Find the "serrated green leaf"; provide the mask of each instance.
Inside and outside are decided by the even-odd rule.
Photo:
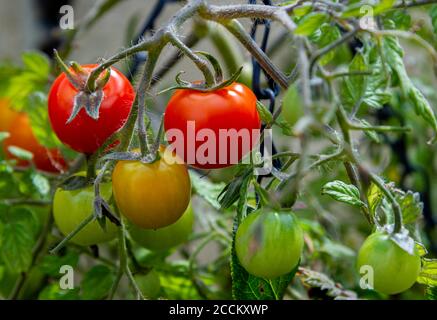
[[[422,268],[420,273],[417,279],[417,282],[428,286],[432,286],[437,287],[437,259],[430,259],[422,258]]]
[[[72,267],[76,267],[79,260],[79,255],[75,252],[70,251],[63,256],[50,255],[46,255],[43,259],[39,265],[40,270],[47,275],[57,278],[63,275],[59,273],[61,266],[68,265]]]
[[[216,209],[219,210],[221,207],[217,199],[219,195],[222,191],[225,186],[225,183],[213,183],[205,176],[201,176],[197,173],[193,171],[189,171],[192,185],[194,192],[203,198],[211,205]]]
[[[95,266],[85,274],[84,278],[81,283],[81,295],[83,299],[90,300],[94,300],[101,299],[107,296],[113,284],[115,279],[115,272],[106,266],[102,265]]]
[[[403,61],[403,50],[398,41],[397,38],[391,36],[383,38],[383,50],[388,64],[398,77],[403,95],[410,100],[415,109],[416,114],[420,115],[431,127],[437,135],[437,120],[433,110],[428,101],[418,88],[413,84],[406,71]]]
[[[314,13],[310,13],[305,16],[299,21],[294,33],[297,35],[308,36],[310,35],[318,29],[323,23],[327,21],[328,17],[325,13],[319,12],[312,12]]]
[[[37,229],[37,221],[30,210],[23,208],[12,208],[10,211],[4,214],[0,215],[0,220],[3,225],[0,235],[0,244],[2,249],[0,253],[1,258],[8,270],[14,273],[25,272],[29,268],[32,258],[32,251],[34,243],[34,240]]]
[[[409,30],[411,26],[411,17],[408,12],[407,10],[395,10],[388,12],[385,14],[385,18],[387,18],[393,21],[396,29],[407,30]]]
[[[361,207],[365,205],[360,199],[360,194],[358,189],[354,185],[343,183],[345,182],[338,180],[334,180],[336,181],[329,182],[322,187],[322,195],[329,195],[334,199],[341,202],[349,204],[354,206]]]

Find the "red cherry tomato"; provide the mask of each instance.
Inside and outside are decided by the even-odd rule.
[[[72,113],[74,98],[78,91],[70,82],[64,72],[56,79],[51,88],[48,100],[48,106],[50,121],[53,129],[61,141],[76,151],[90,154],[96,151],[112,134],[120,129],[125,123],[129,115],[131,109],[135,94],[134,90],[128,79],[119,71],[115,68],[111,68],[111,74],[109,80],[103,89],[104,97],[99,110],[99,118],[96,120],[90,117],[83,108],[69,124],[66,123]],[[96,64],[82,65],[84,72],[89,72],[97,66]]]
[[[239,83],[234,83],[224,88],[210,92],[203,92],[185,89],[177,90],[171,98],[165,111],[164,122],[167,138],[178,155],[188,164],[198,168],[207,169],[223,168],[238,163],[244,155],[248,153],[257,142],[259,137],[260,121],[256,105],[256,97],[252,91],[244,85]],[[176,131],[170,129],[177,129],[182,135],[174,134]]]
[[[58,149],[49,149],[41,145],[37,140],[32,131],[29,118],[26,113],[18,113],[14,120],[10,124],[9,129],[10,137],[4,141],[4,147],[7,157],[11,159],[15,157],[8,151],[8,146],[15,146],[31,152],[33,155],[33,161],[37,169],[48,172],[58,173],[64,171],[67,166],[65,161]],[[28,166],[30,162],[23,160],[18,160],[17,166]]]

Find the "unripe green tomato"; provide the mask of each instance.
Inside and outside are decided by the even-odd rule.
[[[242,66],[243,68],[237,80],[238,83],[241,83],[245,85],[249,88],[252,88],[252,84],[253,68],[251,59],[248,60],[250,61],[245,62]]]
[[[235,243],[236,254],[241,264],[249,273],[262,278],[272,279],[291,272],[298,265],[303,248],[303,232],[294,214],[290,211],[257,211],[248,215],[239,226],[236,234]]]
[[[144,229],[132,224],[130,224],[129,232],[133,240],[142,246],[150,250],[157,251],[163,251],[171,248],[186,242],[193,230],[194,220],[194,215],[193,210],[190,204],[182,216],[174,223],[166,227],[157,229]]]
[[[154,299],[158,298],[160,294],[161,286],[160,278],[158,274],[155,270],[150,270],[147,274],[143,275],[139,274],[135,275],[134,278],[138,285],[138,286],[142,293],[145,297],[150,299]]]
[[[55,194],[53,204],[53,211],[55,222],[62,234],[67,235],[72,231],[86,218],[93,213],[94,191],[92,185],[78,190],[65,190],[58,188]],[[109,241],[115,238],[117,231],[117,227],[112,223],[107,220],[106,227],[106,232],[101,228],[98,222],[94,220],[87,225],[77,234],[70,241],[79,245],[88,246]],[[111,183],[102,183],[100,186],[100,192],[102,197],[107,200],[111,197],[112,191]],[[83,172],[78,175],[84,175]]]
[[[386,294],[396,294],[404,291],[410,288],[416,281],[421,269],[421,259],[417,252],[411,255],[402,249],[390,239],[388,235],[381,232],[375,232],[366,239],[358,253],[357,266],[359,273],[362,266],[369,266],[373,268],[373,286],[376,291]]]
[[[304,111],[302,105],[301,99],[298,92],[296,85],[291,85],[284,94],[283,98],[281,115],[283,118],[289,125],[294,126],[300,118],[304,117]]]

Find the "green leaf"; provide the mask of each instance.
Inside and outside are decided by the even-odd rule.
[[[407,73],[403,61],[403,50],[399,44],[398,40],[394,37],[385,37],[383,40],[383,53],[385,54],[386,60],[390,67],[397,76],[399,80],[401,89],[404,96],[410,100],[414,107],[416,114],[420,115],[431,127],[437,135],[437,120],[433,110],[428,101],[420,91],[413,83]]]
[[[62,256],[50,255],[46,255],[43,259],[39,265],[40,270],[47,275],[57,278],[63,275],[59,273],[61,266],[65,265],[69,265],[74,268],[76,267],[79,260],[79,255],[75,252],[69,251],[66,255]]]
[[[426,292],[426,298],[429,300],[437,300],[437,286],[430,286],[432,287],[427,287]]]
[[[265,107],[263,103],[257,100],[256,105],[258,113],[262,121],[266,124],[271,124],[273,121],[273,117],[267,107]]]
[[[85,274],[84,278],[81,283],[82,292],[81,293],[83,299],[88,300],[95,300],[105,298],[109,292],[112,286],[115,279],[115,273],[111,269],[106,266],[102,265],[95,266]]]
[[[395,29],[408,30],[411,28],[411,17],[408,12],[407,10],[395,10],[388,12],[385,14],[385,18],[389,19],[394,22],[395,26]]]
[[[217,199],[219,195],[222,191],[225,186],[225,183],[213,183],[205,176],[201,176],[195,172],[190,170],[190,176],[192,185],[194,192],[203,198],[211,205],[216,209],[219,210],[221,207]]]
[[[382,192],[379,188],[378,186],[373,183],[371,183],[369,188],[368,189],[367,194],[367,198],[369,209],[370,212],[373,217],[375,217],[377,209],[378,209],[384,196]]]
[[[228,208],[233,204],[240,198],[241,188],[245,186],[252,177],[253,173],[253,169],[250,167],[243,171],[234,178],[230,183],[225,186],[218,196],[218,200],[222,209]]]
[[[361,207],[365,205],[360,199],[360,194],[358,188],[353,185],[344,183],[345,182],[337,180],[335,181],[329,182],[322,187],[322,195],[327,195],[331,196],[335,200],[349,204],[354,206]]]
[[[371,12],[374,16],[378,15],[384,12],[393,7],[397,0],[380,0],[375,3],[371,3],[368,1],[364,1],[353,3],[347,6],[346,10],[344,10],[341,16],[343,18],[357,17],[361,17],[366,14],[370,14],[369,10],[363,10],[367,7],[372,7],[372,12]]]
[[[28,270],[32,259],[32,251],[37,228],[37,222],[32,212],[24,208],[13,208],[7,212],[0,215],[0,220],[4,226],[0,230],[0,245],[2,249],[0,253],[1,258],[8,270],[15,273],[24,272]]]
[[[10,146],[9,145],[8,150],[11,154],[19,159],[26,160],[28,161],[33,159],[33,154],[30,152],[19,147],[15,146]]]
[[[79,300],[79,288],[70,289],[66,289],[66,290],[60,288],[59,283],[54,283],[47,285],[39,294],[38,299],[43,300]]]
[[[50,63],[47,57],[41,53],[37,52],[26,52],[22,54],[23,66],[7,79],[8,85],[3,94],[10,99],[14,108],[21,110],[26,110],[30,107],[32,103],[30,98],[33,93],[40,91],[45,91],[47,85],[50,72]]]
[[[341,37],[341,33],[338,27],[334,25],[328,23],[324,23],[322,26],[311,35],[311,40],[317,44],[320,49],[329,45],[333,42]],[[331,50],[320,58],[319,63],[323,66],[330,62],[335,56],[337,49],[337,48]]]
[[[328,17],[325,13],[317,12],[313,12],[305,16],[300,20],[294,33],[297,35],[308,36],[310,35],[318,29],[323,23],[327,21]]]
[[[437,5],[432,5],[429,11],[429,16],[430,14],[431,21],[433,28],[434,33],[437,34]]]
[[[33,92],[29,97],[30,102],[26,111],[29,116],[33,134],[35,135],[39,143],[46,147],[51,148],[55,147],[59,145],[59,141],[53,131],[51,127],[48,115],[47,108],[47,97],[45,93],[39,92]]]
[[[37,193],[41,196],[45,196],[49,194],[50,190],[50,183],[46,177],[32,170],[27,170],[22,176],[19,185],[21,192],[27,194],[32,194]]]
[[[437,287],[437,259],[430,259],[422,258],[422,268],[420,273],[417,279],[417,282],[428,286],[432,286]]]
[[[304,268],[299,268],[297,275],[305,286],[311,288],[316,288],[324,292],[326,296],[339,300],[356,299],[358,295],[354,292],[349,290],[344,289],[340,284],[335,282],[326,275],[322,273],[308,269]]]
[[[42,79],[46,79],[50,72],[50,62],[47,56],[39,52],[34,51],[30,51],[22,54],[22,58],[24,66],[26,71],[33,74]]]
[[[166,297],[171,300],[198,300],[202,298],[197,291],[191,279],[183,276],[170,274],[166,274],[165,276],[161,277],[161,286],[164,292]]]

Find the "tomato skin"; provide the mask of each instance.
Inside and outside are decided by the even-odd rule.
[[[93,212],[94,191],[92,185],[85,188],[71,191],[58,188],[56,191],[53,202],[53,212],[55,222],[61,232],[66,235],[72,231],[85,219]],[[106,232],[102,230],[97,221],[92,221],[69,241],[84,246],[89,246],[109,241],[115,238],[117,234],[117,227],[112,223],[107,220],[106,227]],[[111,183],[102,183],[100,187],[100,191],[103,198],[107,201],[111,196]],[[86,175],[82,171],[79,175]]]
[[[134,89],[127,78],[119,71],[115,68],[111,68],[111,75],[109,80],[103,89],[104,97],[99,110],[99,117],[96,121],[86,113],[85,109],[81,109],[75,118],[68,125],[66,123],[72,112],[74,98],[78,91],[70,82],[63,72],[54,82],[50,90],[48,101],[48,107],[50,120],[53,130],[61,141],[74,150],[87,154],[91,154],[97,150],[112,134],[122,128],[126,121],[129,115],[135,95]],[[98,66],[95,64],[81,66],[87,72]]]
[[[49,149],[41,145],[33,133],[28,115],[24,113],[17,113],[17,114],[10,124],[9,129],[10,137],[5,140],[3,145],[7,158],[12,159],[16,159],[8,150],[9,146],[14,146],[19,147],[32,153],[33,155],[33,161],[37,169],[47,172],[56,173],[62,172],[66,169],[67,165],[60,151],[57,148]],[[17,165],[24,167],[29,166],[29,162],[24,160],[17,159]]]
[[[11,124],[15,118],[16,117],[20,114],[19,112],[14,110],[10,108],[10,103],[8,99],[4,98],[0,98],[0,132],[8,132]]]
[[[189,204],[191,195],[191,184],[187,168],[184,164],[176,163],[168,163],[165,159],[163,153],[164,149],[162,146],[160,150],[161,158],[152,163],[143,163],[140,161],[119,161],[116,165],[112,174],[113,192],[118,207],[123,215],[134,224],[141,228],[152,229],[162,228],[174,223],[182,216]]]
[[[153,230],[140,228],[132,224],[129,229],[129,232],[133,240],[143,247],[153,251],[164,251],[181,244],[187,241],[189,236],[193,232],[194,218],[194,212],[190,204],[183,215],[174,223],[166,227]]]
[[[143,295],[147,298],[151,299],[155,299],[159,297],[161,289],[161,283],[160,278],[158,274],[155,270],[151,270],[146,274],[145,275],[139,274],[135,275],[134,277]]]
[[[357,268],[359,273],[361,267],[367,265],[373,268],[374,283],[373,284],[376,291],[387,294],[396,294],[404,291],[410,288],[416,281],[421,269],[421,260],[418,253],[411,255],[404,251],[399,246],[389,239],[389,235],[379,232],[375,232],[366,239],[359,251],[357,261]]]
[[[227,87],[211,92],[202,92],[183,89],[175,91],[167,106],[164,117],[164,126],[170,143],[180,144],[177,139],[169,136],[169,129],[179,129],[183,134],[183,155],[178,147],[175,152],[188,164],[201,169],[213,169],[227,167],[237,163],[246,154],[251,151],[258,140],[258,136],[252,137],[252,129],[259,130],[261,125],[256,105],[256,97],[252,91],[244,85],[239,83],[233,83]],[[230,152],[232,143],[219,143],[219,129],[229,130],[234,128],[237,132],[242,129],[249,129],[250,143],[245,144],[238,138],[238,152],[234,152],[237,159],[232,158]],[[199,137],[198,133],[202,130],[204,132],[208,131],[214,134],[215,155],[210,156],[211,161],[199,159],[197,155],[200,146],[207,142],[209,138]],[[195,129],[195,137],[191,136],[190,131],[187,127],[188,121],[194,121]],[[235,132],[230,135],[233,142],[239,135]],[[220,159],[220,155],[227,155],[225,159]]]
[[[252,213],[247,216],[239,226],[236,234],[235,243],[236,254],[241,264],[250,274],[267,279],[272,279],[291,272],[298,265],[303,248],[303,232],[294,214],[289,211],[264,211],[260,210]]]

